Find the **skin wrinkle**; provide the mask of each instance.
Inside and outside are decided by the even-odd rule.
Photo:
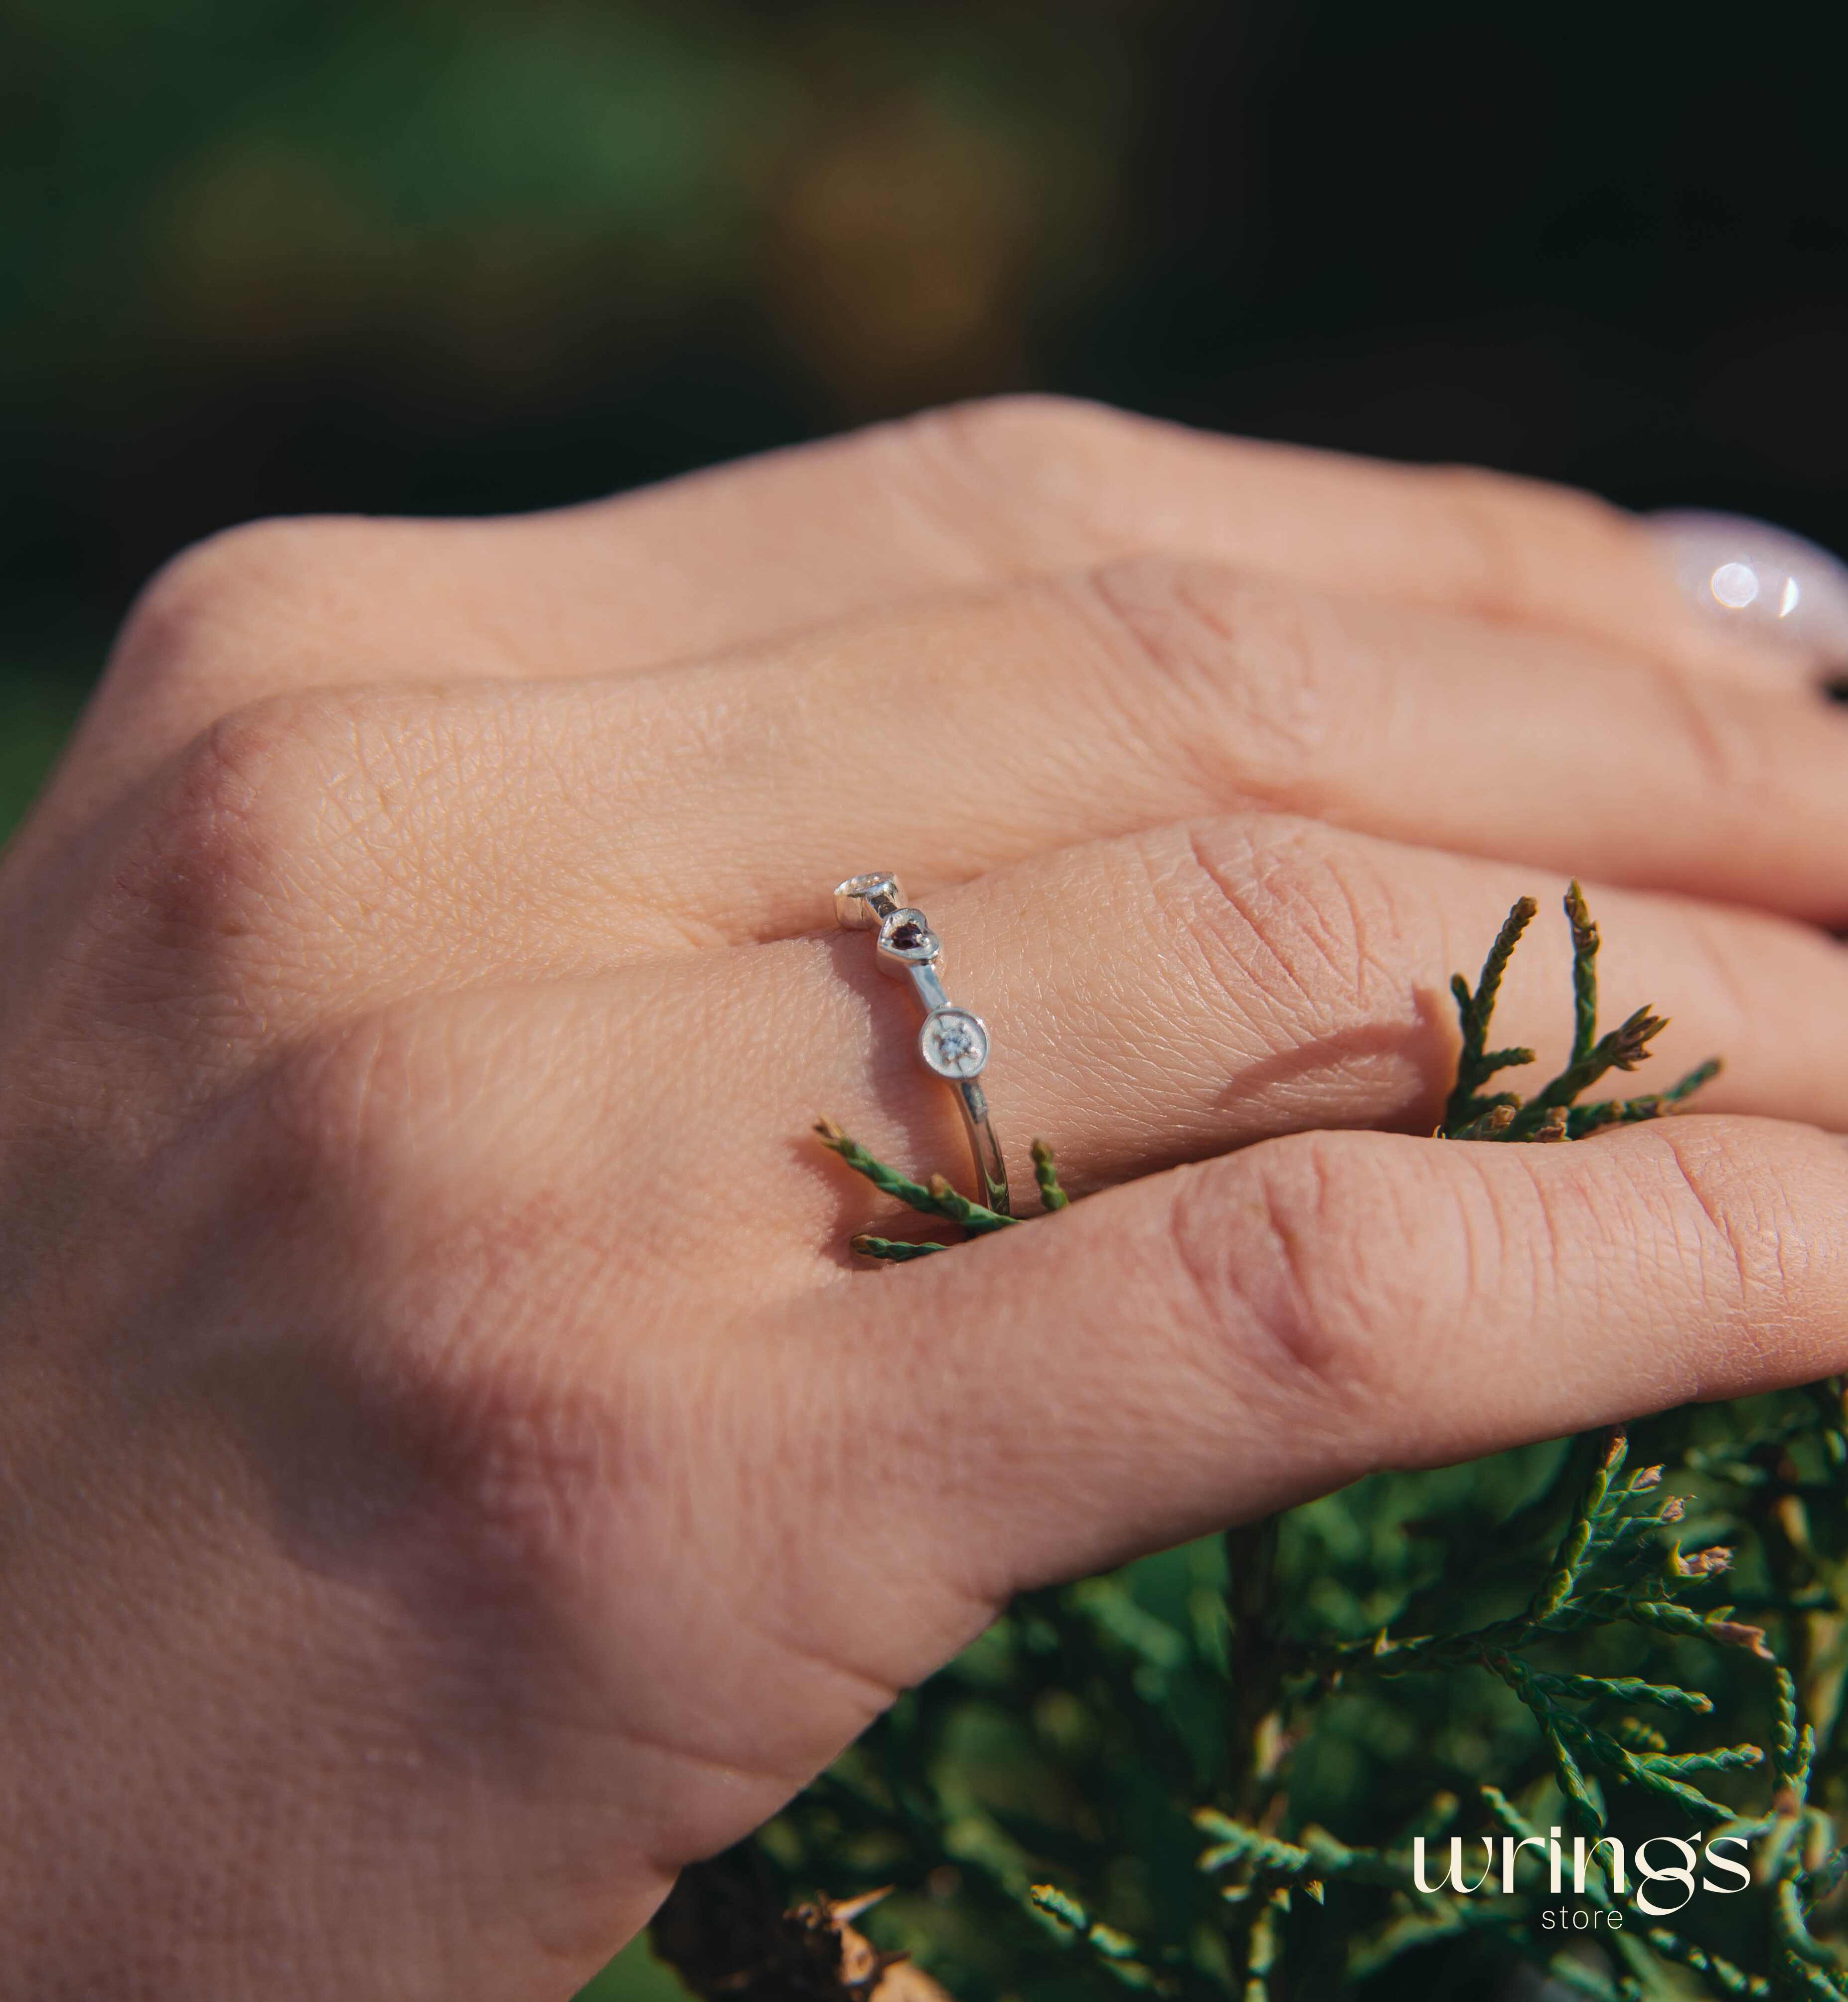
[[[1684,1136],[1670,1136],[1666,1153],[1682,1188],[1698,1207],[1706,1224],[1709,1243],[1724,1247],[1733,1282],[1732,1295],[1720,1303],[1728,1320],[1749,1323],[1756,1301],[1763,1290],[1756,1278],[1754,1249],[1737,1229],[1734,1219],[1709,1190],[1703,1169],[1720,1156],[1717,1149],[1705,1149],[1700,1169],[1689,1157],[1692,1143]],[[1711,1261],[1703,1257],[1700,1261],[1704,1285]]]
[[[937,554],[930,567],[934,577],[975,584],[995,575],[996,534],[1011,542],[1016,524],[1033,522],[1034,509],[1013,507],[996,511],[993,500],[998,487],[1013,497],[1017,479],[1014,466],[999,461],[985,444],[1002,421],[994,404],[976,403],[926,411],[877,426],[862,434],[885,478],[869,478],[865,485],[881,497],[896,496],[904,507],[908,528]],[[1017,545],[1009,552],[1013,564],[1022,560]]]
[[[1726,1019],[1717,1025],[1717,1047],[1728,1050],[1738,1048],[1756,1034],[1759,1011],[1743,980],[1737,955],[1727,951],[1717,937],[1709,912],[1692,904],[1681,912],[1682,937],[1700,957],[1715,993],[1728,1011]],[[1614,1093],[1622,1093],[1625,1073],[1618,1072],[1609,1081]]]
[[[1561,1192],[1539,1170],[1505,1190],[1486,1161],[1480,1164],[1473,1184],[1494,1229],[1491,1288],[1472,1296],[1480,1302],[1501,1298],[1505,1289],[1529,1335],[1543,1324],[1548,1308],[1557,1310],[1566,1303],[1567,1236],[1560,1227],[1557,1208],[1562,1195],[1577,1210],[1580,1222],[1600,1229],[1602,1219],[1584,1191],[1570,1188]]]
[[[1777,785],[1775,769],[1757,726],[1763,712],[1755,706],[1726,702],[1722,692],[1658,665],[1650,670],[1654,684],[1701,779],[1703,793],[1746,827],[1759,820]]]
[[[1509,622],[1519,618],[1537,596],[1523,543],[1495,507],[1480,504],[1494,477],[1470,467],[1445,466],[1419,469],[1428,490],[1437,496],[1466,561],[1469,579],[1458,595],[1471,611],[1492,620]]]
[[[1302,1240],[1313,1233],[1327,1191],[1311,1142],[1295,1146],[1289,1163],[1292,1174],[1308,1170],[1312,1190],[1306,1205],[1293,1183],[1287,1196],[1279,1178],[1284,1165],[1274,1160],[1268,1172],[1255,1166],[1238,1209],[1240,1227],[1228,1242],[1226,1195],[1207,1178],[1180,1171],[1170,1202],[1168,1229],[1177,1267],[1200,1303],[1208,1338],[1222,1342],[1229,1327],[1240,1331],[1236,1355],[1286,1393],[1289,1405],[1346,1408],[1359,1376],[1346,1367],[1355,1352],[1352,1345],[1336,1338],[1320,1310]],[[1240,1259],[1255,1232],[1259,1254],[1247,1267]]]
[[[1358,696],[1374,700],[1378,678],[1364,650],[1351,644],[1337,602],[1278,585],[1264,577],[1191,563],[1176,570],[1169,588],[1199,633],[1209,638],[1204,678],[1219,698],[1206,711],[1217,725],[1222,763],[1236,773],[1239,790],[1257,801],[1306,814],[1319,814],[1339,788],[1343,740],[1355,735]]]
[[[1191,865],[1191,879],[1177,891],[1159,878],[1155,878],[1182,931],[1197,943],[1200,961],[1226,999],[1236,1001],[1232,984],[1219,970],[1219,964],[1227,955],[1226,919],[1241,927],[1253,939],[1281,994],[1267,987],[1262,975],[1233,953],[1235,968],[1270,1005],[1270,1020],[1275,1021],[1278,1006],[1286,999],[1299,1004],[1307,999],[1300,977],[1254,916],[1254,891],[1271,888],[1260,874],[1252,888],[1236,894],[1229,888],[1229,871],[1222,871],[1207,851],[1207,825],[1188,821],[1177,831],[1185,843],[1185,858]],[[1283,900],[1273,898],[1274,908]]]
[[[1044,560],[1044,545],[1033,528],[1041,510],[1053,512],[1065,538],[1100,556],[1109,549],[1111,539],[1092,518],[1093,492],[1082,469],[1113,443],[1119,417],[1104,406],[1076,400],[1028,395],[948,406],[912,419],[891,435],[913,449],[922,445],[927,463],[949,477],[945,502],[937,518],[979,574],[993,564],[992,539],[998,528],[1006,532],[1008,567],[1018,570]],[[993,497],[999,490],[1013,504],[996,510]]]
[[[1150,745],[1168,769],[1192,774],[1177,790],[1174,807],[1190,793],[1208,811],[1241,804],[1309,811],[1317,790],[1310,776],[1326,763],[1327,725],[1318,685],[1334,671],[1329,649],[1312,647],[1306,634],[1309,607],[1302,593],[1200,565],[1177,565],[1147,558],[1102,566],[1073,589],[1073,602],[1088,624],[1100,628],[1102,647],[1128,668],[1107,679],[1120,724],[1131,740]],[[1152,713],[1152,698],[1167,697],[1159,720]]]
[[[1123,745],[1135,747],[1135,764],[1157,774],[1177,800],[1191,800],[1206,808],[1226,792],[1226,776],[1217,738],[1194,726],[1202,713],[1198,689],[1179,689],[1170,660],[1144,624],[1128,611],[1111,585],[1112,566],[1060,579],[1054,588],[1060,605],[1086,642],[1086,694],[1106,727],[1097,734],[1100,747]],[[1180,699],[1162,703],[1163,695]]]
[[[1189,821],[1181,831],[1198,873],[1196,882],[1211,893],[1204,937],[1216,940],[1222,928],[1212,922],[1211,910],[1222,909],[1263,947],[1265,962],[1281,979],[1283,991],[1270,996],[1274,1005],[1292,1003],[1320,1030],[1334,1022],[1365,1018],[1369,1010],[1365,959],[1352,947],[1362,929],[1358,904],[1341,872],[1324,857],[1309,853],[1299,857],[1298,843],[1287,836],[1250,852],[1257,863],[1250,888],[1238,884],[1233,870],[1212,851],[1219,824]],[[1281,940],[1306,934],[1316,957],[1313,968],[1299,968]],[[1267,926],[1254,899],[1253,889],[1267,898],[1274,921]],[[1314,976],[1332,973],[1335,982],[1332,1006]],[[1334,894],[1330,898],[1318,898],[1314,888],[1325,884]]]

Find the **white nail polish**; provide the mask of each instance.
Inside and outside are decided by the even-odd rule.
[[[1742,516],[1678,508],[1648,516],[1648,525],[1670,560],[1683,596],[1704,616],[1746,638],[1780,640],[1832,662],[1848,663],[1848,567],[1832,553],[1789,531]]]

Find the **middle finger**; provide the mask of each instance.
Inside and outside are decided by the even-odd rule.
[[[277,912],[300,912],[324,994],[342,953],[355,1000],[497,971],[591,971],[619,959],[790,935],[828,922],[827,886],[866,867],[895,869],[920,892],[1072,844],[1229,809],[1288,810],[1389,838],[1841,924],[1848,903],[1848,711],[1655,671],[1580,644],[1421,609],[1337,599],[1222,570],[1144,563],[930,605],[776,650],[667,673],[601,681],[336,692],[280,699],[220,724],[206,757],[211,785],[238,794],[232,826],[284,860],[280,872],[238,863],[272,949]],[[173,872],[171,842],[155,841],[146,863],[155,880]]]

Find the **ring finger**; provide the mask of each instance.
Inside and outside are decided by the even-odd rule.
[[[985,1083],[1018,1181],[1030,1136],[1047,1135],[1078,1191],[1292,1131],[1359,1125],[1431,1132],[1453,1073],[1457,1044],[1448,978],[1477,966],[1515,896],[1563,889],[1533,872],[1401,846],[1294,819],[1252,816],[1201,822],[1062,852],[931,898],[950,998],[987,1018],[995,1050]],[[539,1177],[566,1205],[583,1191],[582,1242],[592,1260],[617,1216],[630,1252],[734,1292],[741,1268],[766,1292],[813,1285],[856,1229],[887,1228],[901,1213],[816,1149],[807,1128],[820,1112],[908,1173],[942,1168],[968,1187],[967,1154],[949,1092],[920,1070],[915,1013],[902,986],[880,976],[866,935],[848,933],[697,955],[547,988],[492,988],[392,1010],[341,1043],[390,1148],[453,1164],[462,1189]],[[1848,1127],[1848,967],[1839,947],[1797,926],[1685,902],[1593,888],[1590,898],[1610,942],[1600,961],[1607,1024],[1648,1003],[1674,1018],[1644,1077],[1610,1077],[1592,1097],[1661,1088],[1714,1053],[1728,1066],[1701,1105]],[[1570,943],[1553,901],[1515,958],[1494,1024],[1494,1041],[1533,1045],[1539,1062],[1498,1080],[1531,1092],[1564,1061],[1571,1033]],[[473,1104],[458,1123],[454,1092],[413,1083],[426,1057],[455,1074],[520,1078],[499,1123]],[[389,1202],[390,1175],[352,1184],[361,1204]],[[715,1207],[724,1215],[725,1259],[710,1257]]]

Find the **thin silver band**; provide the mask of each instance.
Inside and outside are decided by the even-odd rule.
[[[977,1200],[1000,1215],[1012,1215],[1006,1169],[979,1079],[990,1055],[988,1030],[980,1017],[950,1003],[938,972],[942,945],[921,912],[907,905],[897,878],[887,872],[872,872],[850,877],[833,893],[837,922],[843,929],[877,931],[877,955],[882,971],[908,978],[925,1015],[919,1039],[919,1055],[927,1069],[953,1086],[967,1132],[977,1177]]]

